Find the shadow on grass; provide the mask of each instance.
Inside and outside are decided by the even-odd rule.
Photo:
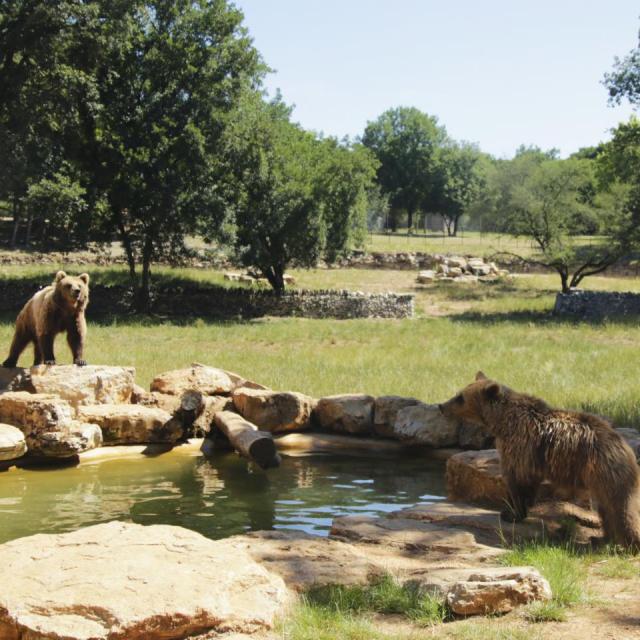
[[[449,316],[452,322],[476,323],[482,325],[493,325],[503,323],[530,324],[569,327],[578,327],[582,325],[595,326],[611,325],[620,326],[637,327],[640,322],[640,318],[634,317],[577,318],[566,316],[555,315],[552,310],[513,310],[501,312],[481,312],[469,311]]]

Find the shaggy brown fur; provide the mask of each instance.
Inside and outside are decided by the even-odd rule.
[[[496,437],[501,459],[501,468],[511,502],[501,516],[508,521],[525,519],[529,507],[534,503],[538,486],[545,479],[558,486],[576,491],[585,488],[596,501],[606,535],[609,540],[629,547],[640,548],[640,474],[633,451],[607,421],[592,414],[553,409],[540,399],[516,392],[486,377],[480,371],[474,381],[453,398],[439,407],[445,416],[480,424]]]
[[[3,367],[15,367],[22,352],[31,341],[34,345],[34,365],[43,364],[55,364],[54,347],[55,336],[62,331],[67,331],[67,340],[72,352],[74,364],[81,366],[87,364],[83,359],[83,351],[86,334],[85,310],[89,299],[89,275],[84,273],[77,277],[68,275],[63,271],[58,271],[52,284],[37,292],[26,304],[17,317],[15,331],[8,358],[3,363]]]

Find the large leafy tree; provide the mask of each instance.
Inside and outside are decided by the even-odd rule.
[[[640,107],[640,32],[639,34],[639,44],[635,49],[631,50],[625,58],[621,59],[616,57],[613,70],[609,73],[605,74],[605,78],[604,82],[609,91],[610,101],[619,105],[626,98],[633,106]]]
[[[458,231],[461,218],[466,214],[470,213],[472,205],[480,199],[486,187],[486,177],[483,170],[482,155],[476,145],[452,143],[439,150],[434,189],[430,204],[431,211],[441,214],[449,236],[456,236]]]
[[[36,2],[28,0],[11,0],[0,4],[0,167],[0,196],[10,203],[14,219],[12,245],[20,241],[28,245],[34,239],[48,245],[53,224],[59,224],[56,246],[70,248],[85,243],[90,235],[92,217],[86,215],[88,206],[95,204],[87,199],[85,189],[88,179],[79,166],[78,157],[84,141],[79,113],[96,109],[96,82],[92,71],[95,60],[96,34],[99,13],[97,4],[78,0],[61,0],[49,2]],[[61,218],[55,219],[55,211],[42,205],[44,200],[57,203],[65,210]]]
[[[226,119],[242,92],[259,84],[263,68],[260,58],[242,24],[242,13],[224,0],[205,1],[167,0],[125,2],[102,0],[101,13],[105,17],[104,50],[97,71],[100,111],[95,115],[86,112],[83,122],[89,141],[89,162],[98,189],[105,194],[109,205],[108,226],[116,228],[126,253],[131,279],[136,287],[139,310],[148,309],[151,262],[154,258],[173,254],[182,248],[184,235],[195,230],[203,217],[209,218],[210,228],[223,218],[224,210],[219,186],[221,141]]]
[[[533,256],[521,259],[554,269],[560,275],[562,291],[566,292],[580,284],[584,278],[604,271],[621,257],[625,249],[621,229],[625,221],[624,202],[617,193],[598,195],[593,187],[594,178],[592,164],[589,160],[571,159],[563,160],[549,159],[529,166],[529,170],[519,183],[513,185],[509,197],[511,212],[507,222],[507,231],[531,238],[538,250]],[[587,245],[576,240],[575,235],[585,231],[585,225],[596,226],[595,231],[600,235]]]
[[[322,257],[331,260],[347,249],[365,228],[366,216],[366,192],[374,179],[375,165],[370,155],[361,148],[339,143],[334,139],[321,140],[290,122],[290,110],[279,98],[267,103],[254,94],[243,101],[233,124],[227,129],[227,157],[234,181],[230,187],[230,199],[236,227],[235,244],[236,254],[243,264],[260,272],[279,295],[285,290],[284,275],[288,265],[311,267]]]
[[[385,112],[374,121],[367,124],[361,142],[373,152],[379,162],[377,180],[384,194],[388,196],[392,212],[391,221],[395,227],[398,211],[403,210],[407,212],[409,229],[413,226],[415,216],[418,211],[423,210],[433,196],[436,180],[437,160],[438,148],[447,141],[446,130],[438,123],[436,118],[428,115],[415,108],[399,107]]]

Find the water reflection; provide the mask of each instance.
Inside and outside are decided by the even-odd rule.
[[[282,467],[264,472],[231,453],[219,454],[212,460],[177,450],[158,457],[103,461],[75,468],[54,470],[13,470],[0,475],[0,542],[30,534],[66,531],[91,524],[117,519],[146,524],[175,524],[195,530],[210,538],[219,538],[251,530],[283,528],[326,534],[334,516],[351,514],[376,515],[417,503],[441,499],[445,492],[442,464],[417,459],[383,458],[377,459],[321,455],[298,457],[283,456]]]

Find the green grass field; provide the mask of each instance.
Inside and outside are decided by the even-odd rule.
[[[558,282],[550,275],[520,277],[509,283],[460,288],[449,285],[419,287],[413,283],[415,272],[350,269],[295,272],[301,286],[350,288],[368,291],[393,290],[415,292],[418,317],[407,320],[342,320],[268,319],[245,322],[218,323],[196,318],[180,322],[151,318],[93,319],[89,310],[88,362],[136,366],[138,383],[146,387],[156,373],[198,361],[236,371],[274,388],[297,390],[317,397],[335,393],[358,392],[412,396],[430,402],[441,402],[471,380],[478,369],[516,389],[541,396],[554,405],[597,412],[613,417],[618,424],[640,427],[640,399],[637,364],[640,359],[640,324],[634,320],[598,324],[578,323],[556,319],[550,315]],[[0,272],[1,278],[38,278],[45,284],[56,267],[4,267]],[[615,278],[592,278],[584,282],[587,287],[640,291],[640,280]],[[155,272],[159,278],[196,278],[202,281],[222,282],[220,274],[207,271],[166,269]],[[124,280],[124,270],[90,269],[94,282]],[[14,321],[5,315],[0,323],[0,343],[8,349]],[[60,362],[70,362],[70,355],[62,336],[56,344]],[[25,353],[20,363],[29,365],[32,355]]]

